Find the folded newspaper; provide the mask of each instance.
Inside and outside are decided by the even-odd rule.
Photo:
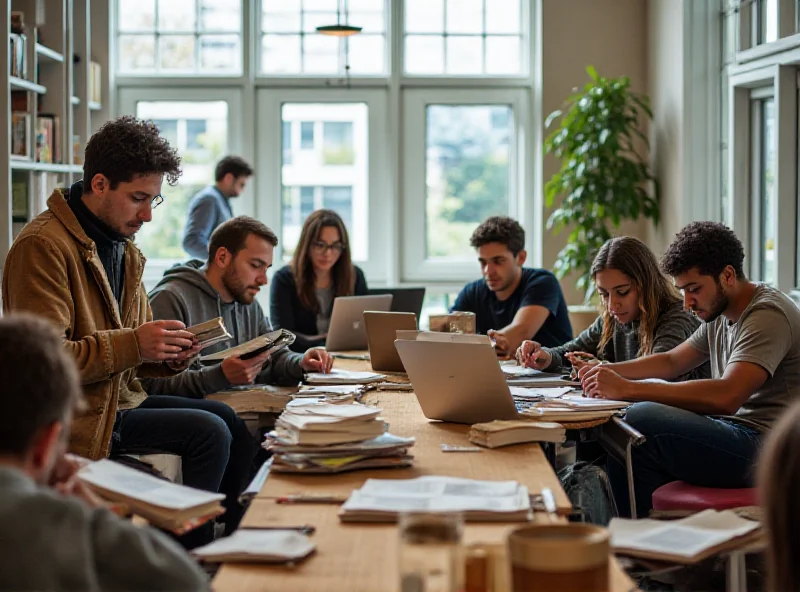
[[[271,563],[294,563],[310,555],[315,549],[315,545],[304,534],[291,530],[257,529],[239,529],[229,536],[218,539],[207,545],[193,550],[193,555],[207,562],[248,562]]]
[[[280,329],[257,337],[247,342],[225,350],[203,356],[199,359],[203,362],[220,362],[228,358],[237,356],[243,359],[248,359],[259,355],[265,352],[272,354],[294,343],[296,336],[292,333],[284,329]]]
[[[486,481],[440,476],[425,476],[410,480],[378,479],[368,479],[361,488],[353,491],[339,512],[340,520],[344,522],[394,522],[400,512],[413,511],[440,512],[456,511],[462,512],[465,519],[472,521],[501,521],[505,522],[526,521],[532,518],[528,489],[515,481]]]

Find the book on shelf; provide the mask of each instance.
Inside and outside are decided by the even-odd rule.
[[[196,336],[201,347],[201,350],[215,344],[232,339],[225,326],[222,317],[215,318],[189,327],[186,330]]]
[[[78,477],[86,483],[102,498],[112,502],[124,504],[134,513],[146,519],[153,525],[180,534],[184,533],[225,512],[220,502],[224,499],[224,495],[199,490],[171,482],[106,459],[97,461],[89,463],[79,470]]]
[[[25,160],[31,160],[30,140],[31,118],[30,113],[23,111],[12,111],[11,116],[11,158]]]
[[[468,437],[471,442],[489,448],[494,448],[516,444],[535,442],[546,442],[563,443],[566,438],[566,430],[561,424],[550,422],[535,422],[523,420],[496,420],[491,422],[481,423],[472,425]]]
[[[237,356],[244,360],[249,359],[265,352],[272,354],[294,343],[295,339],[295,335],[287,330],[279,329],[257,337],[249,341],[234,347],[215,353],[203,356],[199,359],[204,362],[220,362],[230,357]]]
[[[504,522],[527,521],[533,518],[528,489],[516,481],[487,481],[441,476],[424,476],[413,479],[368,479],[360,489],[354,490],[341,508],[339,514],[340,520],[344,522],[394,522],[399,513],[409,511],[444,512],[458,511],[462,513],[466,521],[499,521]]]
[[[40,116],[36,118],[36,161],[42,163],[54,163],[54,119],[47,117]]]
[[[10,76],[25,79],[27,78],[27,65],[26,46],[27,40],[26,35],[13,32],[9,34],[10,38],[10,44],[9,48],[10,56]]]
[[[47,113],[39,113],[37,116],[37,123],[40,121],[49,121],[46,127],[50,130],[49,143],[48,148],[51,153],[51,163],[62,163],[61,142],[61,121],[58,115]]]
[[[761,523],[742,518],[730,510],[720,511],[709,509],[682,519],[669,521],[648,519],[636,520],[613,518],[608,526],[611,536],[611,545],[615,553],[643,558],[684,564],[697,562],[722,552],[733,550],[756,543],[762,538]]]
[[[229,536],[218,539],[204,546],[195,549],[191,551],[194,556],[207,562],[281,563],[294,563],[310,555],[315,550],[315,546],[307,536],[294,530],[290,530],[247,528],[240,528]]]
[[[27,180],[12,177],[12,218],[15,220],[23,220],[27,221],[29,217],[29,186]]]
[[[99,63],[90,60],[89,69],[89,101],[98,103],[102,103],[102,69]]]

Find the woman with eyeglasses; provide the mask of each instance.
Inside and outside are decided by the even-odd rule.
[[[270,302],[271,320],[273,327],[287,329],[297,336],[291,349],[298,352],[304,352],[312,347],[325,345],[334,299],[340,296],[367,295],[367,285],[363,271],[352,264],[348,233],[340,216],[332,210],[321,209],[313,212],[304,222],[298,244],[291,263],[275,273],[272,282]]]

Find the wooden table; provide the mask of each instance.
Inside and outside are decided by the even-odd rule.
[[[502,480],[515,479],[535,493],[546,487],[553,489],[559,513],[569,513],[569,501],[538,444],[521,445],[475,453],[442,453],[439,447],[441,443],[466,444],[469,426],[429,421],[424,417],[413,393],[379,391],[369,393],[363,402],[382,408],[382,416],[389,424],[389,432],[399,436],[415,436],[416,444],[410,451],[415,457],[413,468],[360,471],[338,475],[303,475],[272,473],[244,516],[242,527],[288,526],[313,525],[317,532],[311,537],[317,547],[317,553],[296,567],[232,564],[222,566],[213,583],[214,590],[221,591],[302,592],[320,590],[350,592],[392,592],[398,589],[396,525],[392,524],[341,524],[338,517],[339,506],[302,504],[294,505],[276,504],[275,498],[291,493],[328,493],[345,497],[368,478],[407,479],[423,475],[446,475],[477,479]],[[524,523],[492,524],[467,523],[465,530],[465,543],[477,542],[502,544],[510,531]],[[611,564],[609,589],[615,592],[626,592],[635,588],[614,559]],[[369,363],[355,360],[336,360],[336,367],[352,370],[369,370]],[[551,517],[537,513],[535,521],[550,521]]]

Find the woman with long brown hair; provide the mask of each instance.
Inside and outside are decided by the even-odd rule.
[[[309,348],[325,344],[334,299],[340,296],[367,295],[367,285],[363,272],[352,263],[348,233],[340,216],[332,210],[322,209],[313,212],[304,222],[298,244],[291,262],[274,274],[272,284],[270,301],[271,321],[275,328],[283,328],[295,333],[297,338],[291,348],[295,351],[304,352]]]
[[[767,561],[768,591],[773,592],[800,592],[800,563],[796,560],[800,554],[800,530],[796,527],[800,522],[800,506],[796,503],[800,494],[800,403],[789,408],[775,425],[766,440],[758,465],[758,482],[760,502],[763,509],[763,521],[767,536]]]
[[[621,362],[656,353],[668,351],[689,338],[699,326],[699,321],[682,308],[682,300],[677,290],[660,270],[654,255],[644,243],[634,237],[619,237],[608,240],[600,249],[592,264],[591,273],[601,300],[598,319],[576,338],[558,347],[548,348],[531,341],[525,341],[517,351],[517,358],[521,365],[556,373],[569,365],[578,370],[585,364],[595,364],[602,361]],[[707,362],[684,378],[707,378],[710,374]]]

